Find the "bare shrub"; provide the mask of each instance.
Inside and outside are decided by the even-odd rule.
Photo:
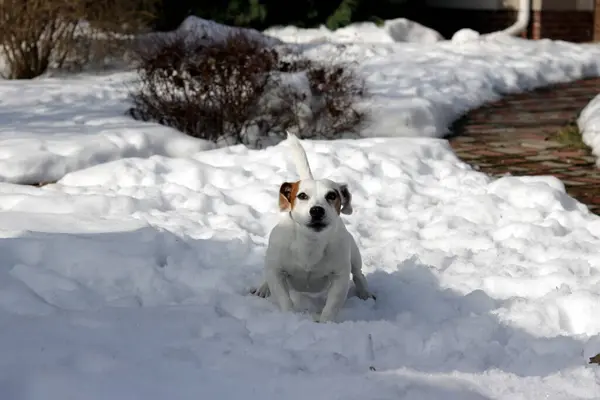
[[[158,0],[73,0],[80,1],[81,13],[84,17],[84,21],[80,22],[75,41],[76,46],[64,69],[80,70],[86,67],[97,68],[121,64],[128,64],[133,57],[132,48],[137,34],[146,32],[154,19],[158,4]]]
[[[78,14],[77,6],[70,0],[0,0],[0,45],[8,64],[9,70],[6,77],[15,79],[20,78],[33,78],[45,72],[53,58],[60,65],[68,55],[75,32]]]
[[[116,0],[0,0],[0,51],[7,61],[8,70],[4,77],[12,79],[24,79],[33,78],[42,74],[50,68],[61,69],[66,65],[71,66],[87,64],[99,50],[102,58],[115,51],[116,44],[120,46],[127,34],[138,31],[150,20],[147,10],[151,10],[149,3],[156,0],[140,0],[134,1]]]
[[[238,144],[261,147],[284,135],[287,129],[295,131],[302,137],[335,138],[346,132],[358,132],[366,116],[357,106],[359,100],[365,95],[364,80],[347,65],[316,62],[296,54],[286,54],[281,48],[271,47],[264,42],[240,33],[234,33],[219,41],[205,39],[197,40],[181,35],[170,36],[156,35],[138,49],[139,62],[138,66],[139,84],[131,93],[133,105],[129,112],[134,118],[164,124],[196,137],[227,145]]]
[[[277,53],[258,42],[240,34],[235,34],[223,41],[210,44],[189,41],[182,35],[157,39],[150,45],[139,51],[139,66],[140,88],[132,94],[134,106],[130,112],[135,118],[155,121],[175,128],[192,136],[217,142],[224,141],[229,144],[242,143],[249,144],[249,139],[244,136],[245,131],[259,113],[258,104],[269,84],[270,74],[277,62]]]
[[[331,61],[315,61],[293,54],[292,59],[288,58],[279,63],[279,71],[286,74],[296,75],[300,74],[304,79],[304,90],[297,85],[288,88],[280,79],[279,97],[287,109],[279,113],[291,120],[284,120],[281,124],[292,124],[302,137],[316,137],[330,139],[336,138],[345,133],[358,133],[368,118],[367,112],[359,108],[359,101],[367,95],[364,79],[349,64]]]
[[[315,131],[324,136],[328,134],[336,135],[345,132],[356,132],[366,120],[366,113],[356,107],[356,100],[365,96],[366,89],[364,80],[359,77],[353,69],[343,64],[323,65],[315,66],[307,71],[312,95],[320,103],[313,107],[315,111],[314,119]]]

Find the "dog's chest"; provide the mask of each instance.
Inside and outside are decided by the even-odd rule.
[[[289,285],[296,291],[316,293],[325,290],[329,285],[333,270],[326,250],[316,251],[312,251],[308,250],[303,252],[298,249],[290,248],[288,253],[284,259],[283,272]]]

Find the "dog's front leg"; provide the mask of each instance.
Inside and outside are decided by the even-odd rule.
[[[266,274],[266,283],[271,294],[274,298],[282,311],[286,312],[293,310],[293,303],[290,297],[289,292],[283,271],[276,269],[269,269]]]
[[[371,297],[375,300],[376,296],[369,292],[368,287],[367,281],[365,277],[362,272],[362,258],[360,252],[356,243],[354,239],[352,239],[351,256],[351,269],[352,279],[354,283],[355,291],[356,296],[362,300],[366,300]]]
[[[344,303],[347,297],[349,286],[349,275],[341,273],[343,274],[339,274],[333,275],[330,288],[327,293],[327,297],[325,305],[320,315],[319,322],[325,322],[332,321],[337,315]]]

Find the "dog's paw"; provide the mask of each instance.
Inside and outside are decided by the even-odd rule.
[[[357,290],[356,292],[356,296],[362,300],[366,301],[367,300],[370,298],[371,298],[375,301],[376,300],[376,296],[374,294],[364,290]]]
[[[270,296],[270,290],[267,284],[263,283],[259,288],[254,288],[249,292],[252,294],[262,298],[266,298]]]

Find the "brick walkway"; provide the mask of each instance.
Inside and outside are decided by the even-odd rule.
[[[449,141],[457,155],[462,159],[482,171],[494,176],[499,176],[509,173],[513,175],[552,175],[562,180],[569,194],[588,206],[593,213],[600,214],[600,170],[594,164],[595,160],[587,147],[580,147],[557,140],[557,134],[576,119],[581,111],[600,91],[600,78],[596,78],[544,88],[532,92],[504,97],[501,101],[495,102],[473,111],[454,123]]]

